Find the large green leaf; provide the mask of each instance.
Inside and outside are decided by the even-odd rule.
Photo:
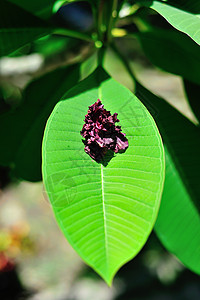
[[[32,15],[25,10],[5,0],[0,0],[0,56],[7,55],[19,48],[32,41],[40,37],[50,33],[52,30],[49,25],[40,19]]]
[[[140,41],[145,53],[151,62],[165,71],[173,73],[181,76],[187,79],[196,83],[200,83],[200,47],[193,41],[187,36],[179,31],[171,30],[160,30],[156,28],[150,31],[137,33],[136,35],[139,40]]]
[[[0,138],[1,142],[0,153],[0,163],[4,165],[13,165],[14,169],[15,175],[26,180],[35,181],[41,180],[41,148],[44,129],[46,122],[51,112],[55,105],[60,99],[66,91],[76,84],[79,78],[79,65],[74,65],[74,66],[62,68],[49,73],[40,78],[35,80],[28,85],[24,92],[23,103],[16,110],[0,115]]]
[[[155,227],[156,232],[162,242],[168,250],[174,254],[189,268],[200,275],[200,211],[194,203],[186,184],[182,179],[172,157],[165,147],[166,159],[166,169],[165,182],[161,205]]]
[[[179,30],[183,32],[189,36],[198,44],[200,44],[200,16],[195,14],[190,13],[177,8],[170,5],[166,4],[166,2],[151,1],[145,1],[147,2],[142,1],[142,4],[146,5],[158,12],[161,15],[174,27]]]
[[[43,145],[43,177],[45,186],[57,220],[65,236],[80,256],[102,276],[109,285],[114,275],[121,266],[135,256],[140,250],[146,241],[153,227],[157,214],[163,185],[164,175],[163,146],[156,125],[147,110],[131,92],[111,78],[99,67],[95,72],[72,89],[61,102],[57,104],[48,121],[45,131]],[[125,153],[115,155],[106,166],[91,159],[84,151],[84,146],[80,133],[89,105],[93,104],[99,97],[106,108],[112,113],[117,112],[123,132],[127,134],[129,147]]]
[[[137,84],[137,96],[147,107],[152,113],[158,125],[164,141],[166,157],[166,176],[164,190],[161,203],[161,206],[155,228],[159,237],[168,250],[175,254],[184,264],[192,270],[200,274],[200,191],[199,187],[200,177],[200,130],[192,123],[175,109],[162,99],[154,95],[139,84]]]

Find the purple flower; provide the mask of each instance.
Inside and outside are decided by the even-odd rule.
[[[105,110],[99,98],[94,104],[90,106],[87,114],[85,117],[85,123],[80,133],[86,139],[82,141],[85,145],[85,152],[93,159],[98,162],[102,161],[108,150],[110,150],[116,153],[121,152],[125,152],[128,147],[128,141],[124,133],[121,132],[121,126],[115,126],[115,123],[120,122],[117,118],[118,113],[111,115],[110,111]]]

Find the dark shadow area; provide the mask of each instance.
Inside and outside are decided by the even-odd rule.
[[[83,32],[90,31],[94,26],[94,22],[93,18],[91,5],[88,2],[84,1],[76,1],[78,2],[69,3],[65,5],[62,6],[53,17],[53,21],[58,25],[62,27],[66,27],[67,29],[78,30]]]
[[[110,150],[109,149],[103,158],[100,163],[105,167],[107,166],[111,159],[115,157],[115,153],[112,151]]]
[[[173,284],[169,285],[166,285],[160,282],[159,279],[152,275],[146,268],[142,266],[137,262],[131,269],[131,266],[126,268],[126,272],[129,277],[132,277],[132,281],[126,279],[126,286],[124,290],[120,295],[115,298],[115,300],[192,300],[196,300],[200,299],[200,289],[199,285],[200,283],[200,279],[194,274],[186,270],[183,271]]]
[[[164,3],[166,4],[174,7],[187,12],[195,14],[199,14],[200,12],[200,1],[198,0],[189,1],[183,0],[158,0],[156,1],[160,2],[164,4]],[[141,5],[150,6],[153,4],[153,1],[149,0],[146,1],[142,0],[138,0],[137,3],[140,4],[141,2]],[[129,3],[133,4],[136,2],[131,0]]]
[[[66,100],[70,98],[74,97],[80,94],[95,88],[99,87],[99,84],[109,79],[110,77],[104,70],[102,67],[98,67],[94,72],[85,79],[79,82],[79,84],[75,87],[73,87],[70,91],[65,94],[64,95],[61,100]]]
[[[125,153],[125,151],[128,149],[122,150],[121,150],[117,153],[113,152],[115,151],[109,150],[105,150],[106,152],[102,159],[101,156],[102,158],[102,148],[99,147],[99,148],[96,147],[94,148],[95,154],[99,159],[96,160],[97,163],[102,164],[105,168],[108,165],[111,160],[112,159],[118,155]],[[85,142],[83,139],[82,141],[85,146]],[[95,159],[91,157],[91,159],[95,160]],[[92,154],[94,153],[90,152],[92,156]],[[89,155],[87,152],[86,153]]]
[[[151,102],[151,107],[154,106],[156,107],[156,115],[153,116],[158,126],[163,139],[167,146],[169,152],[173,159],[175,165],[179,173],[191,196],[193,202],[199,213],[200,213],[200,188],[199,190],[200,174],[199,172],[200,168],[200,129],[196,126],[184,116],[180,112],[174,108],[164,100],[153,94],[142,86],[141,84],[137,82],[136,91],[136,95],[149,110],[149,102]]]
[[[1,190],[6,187],[11,183],[11,180],[13,183],[14,179],[13,181],[10,175],[10,173],[11,171],[9,167],[1,166],[0,167],[0,190]]]
[[[169,0],[165,1],[165,3],[175,7],[177,8],[185,11],[188,12],[195,14],[199,14],[200,12],[200,1],[198,0],[189,1],[181,0]],[[164,2],[162,1],[160,0],[160,2]]]
[[[32,295],[32,292],[27,291],[23,286],[20,280],[19,279],[17,272],[17,268],[15,266],[5,271],[0,271],[0,299],[3,300],[23,300],[28,299],[29,296]]]
[[[191,108],[196,117],[199,121],[200,123],[200,104],[199,106],[200,85],[197,84],[189,81],[185,79],[183,80],[184,86],[184,87],[186,94],[188,100]]]
[[[0,134],[2,141],[0,151],[0,164],[4,164],[8,165],[14,162],[15,166],[13,173],[16,177],[36,182],[42,180],[41,167],[42,161],[41,152],[43,135],[46,122],[54,107],[66,90],[70,89],[72,85],[76,84],[79,78],[80,72],[80,64],[59,68],[38,78],[30,83],[24,90],[22,103],[16,109],[10,110],[6,113],[0,115]],[[70,72],[70,81],[67,76]]]

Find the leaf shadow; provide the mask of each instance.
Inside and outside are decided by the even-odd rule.
[[[112,151],[110,150],[109,149],[103,158],[99,163],[103,165],[105,167],[108,165],[112,158],[113,159],[115,157],[115,153]]]
[[[149,110],[149,102],[151,102],[151,106],[156,106],[156,115],[152,115],[158,126],[163,139],[164,143],[173,159],[173,163],[178,171],[180,176],[190,195],[192,201],[194,205],[200,214],[200,191],[199,187],[200,177],[200,128],[198,127],[163,99],[155,95],[145,88],[137,81],[136,88],[136,95]]]
[[[61,99],[62,100],[66,100],[70,98],[72,98],[87,91],[97,88],[99,88],[100,84],[105,81],[109,79],[110,77],[104,70],[102,67],[97,67],[97,69],[90,75],[85,79],[79,82],[79,84],[71,89],[66,93],[65,93]]]
[[[111,160],[112,159],[116,157],[117,156],[115,155],[119,155],[125,153],[127,149],[123,150],[121,150],[116,154],[115,153],[114,151],[110,150],[108,150],[106,154],[100,163],[101,164],[105,167],[107,167],[107,166]]]

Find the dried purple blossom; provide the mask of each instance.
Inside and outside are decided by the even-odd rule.
[[[121,126],[115,126],[115,123],[120,122],[117,118],[118,113],[111,115],[110,111],[105,110],[99,98],[94,104],[90,106],[87,114],[85,117],[85,123],[80,133],[86,139],[82,142],[85,144],[85,152],[93,159],[98,162],[102,161],[108,150],[111,150],[116,153],[121,152],[125,152],[128,147],[128,141],[124,133],[121,132]]]

